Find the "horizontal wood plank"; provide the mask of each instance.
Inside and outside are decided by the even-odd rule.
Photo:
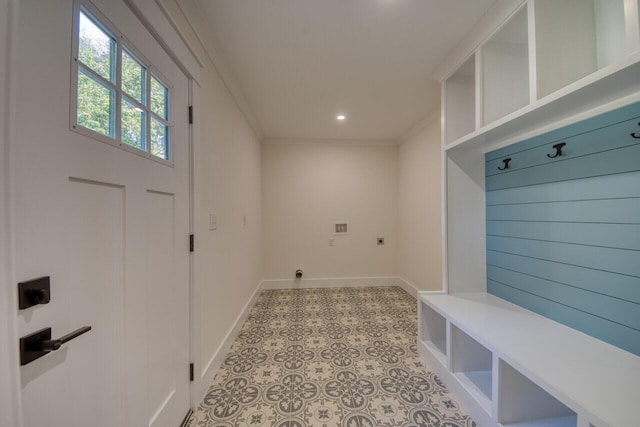
[[[487,206],[528,203],[543,203],[552,202],[632,198],[640,198],[640,172],[628,173],[585,178],[577,180],[557,182],[529,186],[488,191],[486,195]]]
[[[489,265],[517,271],[544,279],[556,281],[578,288],[635,303],[640,305],[640,278],[611,272],[550,261],[531,258],[523,256],[488,250],[487,255],[487,264]]]
[[[576,157],[531,168],[524,169],[498,175],[486,177],[486,190],[490,191],[505,188],[511,188],[592,177],[640,171],[640,143],[632,146],[581,157]]]
[[[640,279],[640,252],[617,249],[576,245],[564,243],[525,240],[506,237],[487,236],[487,250],[525,256],[537,259],[551,261],[616,273],[633,276]]]
[[[584,245],[640,251],[640,224],[579,223],[563,222],[532,222],[510,221],[488,221],[486,231],[488,236],[498,236],[519,238],[523,239],[565,243],[576,245]]]
[[[567,201],[540,203],[528,203],[509,205],[487,206],[487,221],[522,221],[555,222],[605,223],[618,224],[640,224],[640,197],[631,199],[618,199]]]
[[[640,332],[622,325],[601,318],[593,315],[549,300],[488,279],[487,287],[490,293],[541,315],[561,323],[640,356]]]
[[[558,142],[552,142],[511,155],[508,170],[500,170],[503,166],[502,158],[486,162],[485,171],[486,176],[490,176],[510,173],[519,169],[528,168],[567,160],[576,157],[585,156],[638,144],[638,140],[633,138],[630,134],[636,131],[640,132],[639,119],[635,118],[615,125],[599,129],[585,134],[564,139],[560,143],[566,144],[562,149],[562,155],[550,159],[548,155],[554,156],[557,152],[552,146]]]
[[[552,281],[506,269],[489,265],[487,271],[488,279],[555,302],[570,307],[577,309],[625,326],[640,331],[640,305],[627,301],[569,286],[556,281]]]

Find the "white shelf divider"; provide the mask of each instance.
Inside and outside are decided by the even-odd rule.
[[[447,323],[445,318],[426,304],[420,302],[420,336],[425,345],[431,352],[444,366],[448,366],[447,359]]]
[[[492,353],[485,347],[476,341],[453,324],[451,327],[451,344],[452,362],[451,369],[455,375],[472,396],[483,408],[488,414],[492,414]]]

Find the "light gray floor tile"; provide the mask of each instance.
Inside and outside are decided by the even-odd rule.
[[[206,396],[190,421],[190,427],[268,426],[283,427],[378,427],[387,426],[410,427],[475,427],[475,423],[467,416],[439,379],[426,368],[418,356],[416,344],[417,324],[416,300],[399,287],[344,288],[262,291]]]

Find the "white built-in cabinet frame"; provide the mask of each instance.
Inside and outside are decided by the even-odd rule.
[[[443,290],[449,293],[486,291],[484,153],[569,125],[640,100],[640,0],[503,0],[496,3],[476,27],[484,31],[470,34],[444,63],[451,65],[438,76],[442,84],[441,108],[443,180]],[[624,50],[610,57],[600,54],[599,65],[597,52],[605,49],[592,30],[589,40],[596,40],[581,50],[591,48],[593,70],[588,74],[581,68],[576,81],[552,81],[541,79],[540,63],[546,61],[540,45],[550,44],[544,38],[536,37],[537,33],[552,33],[557,45],[560,30],[541,29],[536,14],[553,15],[558,4],[585,5],[593,6],[600,3],[615,4],[618,15],[602,28],[615,28],[615,37],[602,37],[611,44],[624,44]],[[505,68],[508,58],[487,58],[486,50],[500,50],[500,45],[513,34],[521,39],[526,37],[527,56],[518,55],[515,65]],[[567,16],[567,10],[562,10],[567,21],[562,31],[584,33],[585,29]],[[546,88],[558,86],[552,93],[540,92],[541,80]],[[573,39],[569,53],[581,51]],[[505,73],[497,76],[486,76],[484,70]],[[512,75],[518,70],[527,74],[525,78]],[[510,46],[504,49],[507,53],[517,51]],[[555,61],[553,67],[559,69],[564,66]],[[496,95],[502,85],[507,89]],[[506,98],[506,105],[496,105]],[[564,62],[571,64],[571,57]]]
[[[504,0],[496,3],[495,19],[500,20],[475,43],[476,47],[457,60],[454,66],[441,77],[443,117],[442,138],[445,149],[450,149],[462,144],[505,138],[508,130],[503,128],[515,119],[526,117],[531,113],[542,109],[534,120],[542,124],[553,122],[552,112],[544,113],[548,106],[569,95],[617,73],[640,60],[639,0]]]
[[[571,378],[564,375],[571,363],[545,364],[529,356],[539,347],[510,345],[522,334],[525,342],[543,342],[550,337],[557,345],[557,355],[574,354],[579,360],[580,372],[601,372],[604,365],[613,383],[629,384],[624,367],[640,373],[640,358],[487,294],[486,247],[485,153],[640,101],[640,0],[502,0],[495,3],[471,32],[433,74],[442,84],[441,112],[443,180],[443,290],[437,295],[427,292],[419,293],[419,326],[418,349],[480,426],[554,426],[603,427],[611,425],[608,419],[628,419],[629,413],[613,415],[614,402],[600,414],[588,411],[603,391],[592,387],[575,387]],[[532,407],[541,408],[543,417],[549,415],[548,423],[525,411]],[[594,358],[578,357],[580,347],[601,355]],[[631,385],[626,393],[640,395],[640,386]],[[567,347],[567,339],[577,341]],[[593,381],[605,381],[601,375]]]

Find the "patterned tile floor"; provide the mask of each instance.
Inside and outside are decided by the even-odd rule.
[[[416,344],[417,324],[417,300],[398,287],[344,288],[291,290],[271,290],[262,292],[205,397],[188,425],[195,427],[224,427],[239,426],[262,427],[374,427],[389,426],[412,427],[476,427],[475,423],[464,413],[439,379],[425,368],[418,356]]]

